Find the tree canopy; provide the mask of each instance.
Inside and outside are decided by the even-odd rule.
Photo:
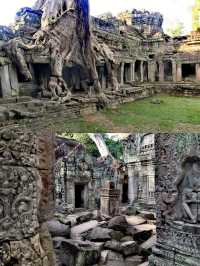
[[[83,144],[85,147],[88,153],[95,157],[99,157],[100,155],[99,151],[96,145],[87,133],[65,133],[61,135],[63,136],[62,137],[73,139]],[[120,140],[116,140],[110,137],[106,134],[102,134],[102,136],[106,144],[111,155],[116,159],[121,159],[123,154],[123,148],[122,144]]]
[[[176,24],[171,27],[167,29],[167,34],[172,37],[175,37],[180,36],[184,34],[184,24],[181,22],[177,22]]]

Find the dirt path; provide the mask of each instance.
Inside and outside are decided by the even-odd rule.
[[[83,116],[84,120],[89,123],[97,123],[101,126],[107,129],[107,132],[112,133],[117,133],[115,132],[122,133],[134,132],[134,127],[132,126],[117,126],[103,114],[99,112],[98,112],[92,115]]]

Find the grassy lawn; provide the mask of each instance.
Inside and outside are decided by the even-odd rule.
[[[136,101],[135,102],[119,105],[116,109],[107,108],[91,115],[86,115],[81,118],[73,120],[66,120],[66,118],[52,119],[51,117],[47,119],[46,118],[35,120],[35,127],[36,129],[44,127],[54,129],[57,133],[70,132],[80,132],[84,133],[91,132],[97,132],[101,133],[106,132],[169,132],[200,132],[200,98],[196,97],[178,97],[163,95],[159,95],[154,97]],[[158,100],[160,104],[151,103]],[[30,123],[33,123],[32,119]]]
[[[200,98],[190,97],[191,98],[183,97],[179,97],[160,95],[159,96],[121,105],[116,109],[107,108],[99,113],[95,114],[91,117],[84,117],[87,122],[87,126],[92,129],[96,127],[101,131],[113,132],[117,129],[123,132],[133,131],[138,132],[186,132],[200,132]],[[151,100],[159,100],[161,104],[153,104]],[[92,124],[94,127],[91,128]]]

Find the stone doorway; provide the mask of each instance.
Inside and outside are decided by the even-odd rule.
[[[125,63],[124,68],[124,83],[126,84],[130,82],[131,80],[131,64],[129,63]]]
[[[173,79],[172,66],[172,62],[170,61],[165,61],[164,64],[164,80],[167,81],[172,81]]]
[[[141,63],[138,59],[135,64],[135,77],[136,81],[141,81]]]
[[[75,184],[75,208],[78,209],[87,207],[84,205],[86,205],[85,202],[85,193],[86,185],[84,184]]]
[[[196,78],[196,65],[194,64],[183,64],[182,67],[182,74],[183,80],[188,81],[194,81]]]
[[[148,63],[146,61],[143,63],[143,67],[144,71],[143,69],[144,73],[144,81],[146,81],[147,82],[149,78],[148,77]]]
[[[122,189],[122,203],[128,203],[129,198],[128,197],[128,175],[125,175],[124,177]]]
[[[2,88],[1,79],[0,82],[0,98],[3,98]]]
[[[156,62],[155,69],[155,81],[158,82],[159,80],[159,73],[160,69],[159,64],[160,63]]]

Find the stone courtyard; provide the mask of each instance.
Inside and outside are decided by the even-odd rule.
[[[198,13],[198,0],[193,10],[193,30],[189,35],[173,38],[164,33],[163,27],[164,16],[157,12],[142,11],[134,9],[132,11],[121,12],[117,17],[107,14],[97,17],[90,16],[88,0],[85,2],[86,11],[83,15],[83,2],[68,4],[63,0],[57,1],[37,1],[33,7],[23,8],[17,12],[15,23],[11,26],[0,26],[0,33],[0,122],[2,126],[24,122],[30,126],[32,120],[40,124],[41,120],[44,128],[51,122],[60,121],[60,125],[64,124],[62,119],[68,121],[81,118],[85,115],[93,114],[106,107],[115,108],[119,105],[161,94],[172,95],[177,95],[181,97],[199,97],[200,71]]]
[[[200,1],[196,0],[191,13],[193,28],[187,35],[170,36],[165,32],[163,24],[165,18],[160,12],[136,9],[121,12],[115,16],[109,12],[95,17],[91,15],[89,0],[36,0],[32,7],[23,7],[17,11],[14,23],[8,26],[0,26],[0,266],[200,266],[200,114]]]

